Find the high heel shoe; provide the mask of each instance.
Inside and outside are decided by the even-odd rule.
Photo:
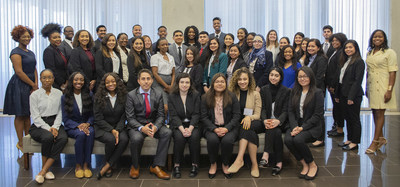
[[[21,147],[17,142],[16,146],[22,153],[23,151],[23,147]]]
[[[276,176],[277,175],[281,172],[282,168],[277,166],[274,166],[272,169],[272,176]]]
[[[317,169],[316,172],[314,176],[308,176],[306,173],[305,178],[307,180],[312,180],[316,178],[314,177],[316,177],[318,173],[319,168],[317,165]]]
[[[235,163],[237,162],[233,163],[228,169],[228,172],[231,173],[236,173],[240,170],[239,169],[243,167],[244,163],[245,162],[242,162],[238,164]]]
[[[364,152],[367,154],[372,154],[376,152],[378,148],[379,142],[380,141],[374,140],[373,140],[371,144],[367,150]]]
[[[382,146],[387,144],[387,140],[383,137],[379,137],[379,138],[378,142],[379,140],[378,148],[376,149],[380,149]]]

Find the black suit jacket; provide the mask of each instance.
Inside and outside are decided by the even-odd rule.
[[[240,122],[241,116],[240,104],[236,97],[233,93],[228,93],[231,98],[232,102],[225,107],[223,108],[224,126],[224,127],[228,129],[228,131],[232,131],[233,129],[238,127]],[[215,125],[215,113],[214,108],[208,108],[205,97],[202,98],[201,111],[201,118],[202,126],[205,131],[213,131],[213,130],[218,127]]]
[[[112,59],[104,56],[101,50],[98,50],[95,57],[96,68],[97,78],[97,83],[100,83],[101,80],[106,73],[113,72],[113,63]],[[120,64],[118,72],[119,77],[122,79],[123,75],[122,74],[122,67],[121,58],[119,53],[115,52],[115,53],[118,57],[120,61]]]
[[[197,92],[192,92],[187,94],[186,101],[186,111],[185,109],[180,95],[178,94],[173,93],[169,95],[168,104],[168,108],[170,117],[170,121],[171,129],[178,128],[178,127],[183,125],[182,121],[186,118],[190,120],[190,125],[197,127],[200,120],[200,105],[201,103],[200,98],[200,94]],[[189,126],[183,126],[186,128]]]
[[[342,51],[340,48],[335,54],[331,55],[331,56],[328,60],[328,64],[327,69],[325,75],[325,83],[327,87],[329,87],[336,88],[338,80],[339,72],[340,69],[339,64],[339,59],[341,55]]]
[[[128,93],[127,97],[126,106],[126,113],[128,124],[128,129],[137,129],[142,126],[152,122],[159,130],[163,124],[164,126],[164,105],[162,97],[162,93],[155,89],[151,88],[150,91],[150,100],[151,112],[148,118],[145,117],[146,112],[146,108],[145,103],[143,96],[140,92],[140,86]]]
[[[263,68],[263,66],[257,66],[257,64],[254,68],[254,72],[253,74],[256,81],[256,85],[260,87],[260,88],[268,83],[269,71],[273,66],[273,53],[267,50],[265,52],[265,62],[262,62],[265,64]]]
[[[151,70],[151,69],[150,65],[145,62],[142,61],[142,65],[136,68],[134,66],[135,58],[133,55],[129,54],[127,60],[127,65],[129,74],[129,78],[127,84],[127,88],[128,92],[134,89],[139,87],[139,85],[137,81],[138,77],[137,77],[140,70],[143,69],[147,69]],[[149,62],[150,64],[150,61]]]
[[[92,66],[92,65],[89,59],[89,58],[81,46],[74,48],[71,53],[71,56],[68,62],[68,69],[70,74],[76,71],[79,71],[85,74],[89,80],[96,80],[96,70],[94,69],[93,71]],[[95,54],[92,49],[91,51],[94,58],[95,56]]]
[[[317,87],[325,92],[325,75],[327,67],[327,61],[328,59],[323,55],[317,55],[312,63],[310,67],[313,71],[315,75],[316,81],[316,85]]]
[[[98,50],[99,52],[101,47],[101,42],[99,38],[96,40],[95,39],[95,44],[93,48],[91,49],[95,52],[93,53],[96,54]]]
[[[66,56],[67,60],[69,59],[73,48],[64,40],[63,40],[58,48],[59,48],[62,53]]]
[[[288,114],[288,106],[290,94],[290,89],[282,85],[281,85],[278,90],[275,100],[274,114],[275,118],[279,120],[281,122],[280,126],[284,127],[282,128],[287,128]],[[265,85],[267,86],[262,87],[260,92],[262,100],[262,107],[261,118],[262,122],[266,119],[270,119],[272,115],[272,96],[270,90],[270,85]]]
[[[114,129],[118,131],[119,132],[123,131],[125,128],[125,122],[126,118],[125,111],[125,105],[124,103],[120,103],[118,102],[118,98],[119,97],[117,94],[117,99],[113,108],[109,99],[108,98],[105,104],[104,108],[102,108],[99,104],[95,102],[93,108],[95,121],[94,119],[95,138],[103,136],[105,132],[110,132]]]
[[[200,64],[196,64],[198,65],[193,66],[189,74],[193,82],[193,85],[199,93],[202,93],[203,89],[203,85],[202,84],[204,71],[202,65]]]
[[[353,100],[353,102],[356,97],[361,97],[364,93],[362,87],[363,77],[364,79],[365,64],[363,60],[362,59],[358,59],[351,64],[349,64],[345,71],[342,81],[341,85],[337,84],[337,86],[335,90],[335,98],[339,98],[340,95],[345,97],[349,100]],[[337,82],[339,82],[339,75],[337,78]],[[340,73],[340,68],[339,71]]]
[[[44,50],[43,55],[43,61],[46,69],[50,69],[53,71],[55,79],[54,80],[53,87],[60,89],[60,86],[65,83],[68,79],[68,75],[67,66],[60,54],[59,54],[54,46],[50,45]]]
[[[331,56],[334,52],[336,50],[332,45],[331,43],[330,46],[331,47],[329,47],[327,52],[326,55],[328,58],[331,57]]]
[[[314,138],[318,138],[322,133],[322,125],[325,125],[324,118],[324,96],[322,90],[316,88],[312,99],[307,105],[303,106],[303,122],[301,127],[303,127],[303,131],[309,131]],[[289,122],[289,128],[291,132],[295,127],[299,125],[300,113],[300,96],[299,99],[293,107],[292,103],[292,99],[290,99],[289,104],[288,110]],[[293,98],[293,90],[290,95],[290,98]]]
[[[206,46],[206,48],[205,46],[201,55],[200,54],[201,47],[199,50],[199,62],[202,66],[204,69],[207,60],[209,56],[210,55],[208,46]]]
[[[237,70],[243,67],[247,67],[247,65],[246,63],[242,58],[238,58],[233,68],[232,73],[232,74]]]

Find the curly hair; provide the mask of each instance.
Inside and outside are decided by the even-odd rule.
[[[116,94],[118,95],[117,100],[118,103],[123,104],[125,103],[126,99],[127,91],[125,86],[123,82],[116,73],[112,72],[110,73],[106,73],[102,78],[96,93],[94,99],[95,104],[99,105],[101,109],[104,109],[106,103],[108,98],[107,95],[108,95],[108,91],[106,88],[105,83],[105,79],[109,76],[115,77],[114,78],[116,82]]]
[[[26,26],[18,25],[14,27],[11,33],[12,39],[17,42],[18,42],[21,36],[26,32],[28,32],[31,38],[35,37],[34,36],[33,30],[30,28]]]
[[[242,74],[247,74],[248,76],[249,83],[248,84],[248,91],[251,92],[255,91],[256,85],[254,76],[252,74],[247,67],[243,67],[235,71],[229,84],[229,90],[237,95],[240,93],[240,89],[238,85],[238,83],[239,79]]]
[[[277,62],[277,66],[283,69],[287,61],[284,54],[286,49],[289,48],[292,50],[292,55],[293,55],[291,60],[290,61],[292,62],[292,66],[291,66],[295,72],[298,69],[297,64],[297,60],[298,58],[294,47],[290,45],[285,45],[287,46],[283,46],[281,50],[278,54],[279,57],[279,61]]]
[[[51,37],[49,36],[55,32],[61,33],[62,29],[62,26],[58,24],[54,23],[51,23],[47,24],[42,28],[41,33],[44,38]]]
[[[379,29],[378,29],[374,31],[373,32],[371,35],[369,39],[368,51],[369,55],[376,46],[373,43],[373,39],[374,35],[378,32],[381,32],[382,33],[384,37],[384,41],[382,45],[378,47],[379,49],[384,51],[389,48],[388,43],[388,39],[386,34],[383,30]]]
[[[76,75],[81,74],[84,78],[84,83],[81,89],[82,107],[82,113],[92,112],[92,108],[93,104],[89,88],[89,81],[87,77],[81,72],[73,72],[69,77],[66,88],[64,92],[65,109],[69,115],[71,115],[73,110],[74,100],[74,91],[73,82]]]
[[[89,31],[85,30],[79,30],[75,35],[73,38],[73,47],[75,48],[80,46],[81,45],[79,41],[79,37],[82,32],[87,32],[89,36],[89,42],[86,47],[89,49],[91,49],[94,45],[94,41],[92,36]]]
[[[199,35],[199,31],[197,27],[193,25],[191,26],[186,27],[186,29],[184,31],[184,43],[182,43],[188,46],[190,46],[189,41],[189,36],[188,36],[190,28],[191,29],[193,29],[195,33],[195,39],[194,37],[195,45],[200,45],[199,40],[198,42]]]

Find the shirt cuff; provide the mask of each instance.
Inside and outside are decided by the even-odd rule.
[[[139,127],[138,129],[141,133],[141,130],[144,126],[143,125]]]

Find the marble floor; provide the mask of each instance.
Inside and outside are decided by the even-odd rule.
[[[240,186],[288,186],[292,187],[311,186],[322,186],[326,187],[333,186],[348,187],[363,186],[396,186],[400,184],[400,115],[396,113],[387,115],[384,133],[389,143],[375,154],[369,155],[364,153],[372,139],[374,130],[372,114],[368,112],[362,112],[361,118],[362,126],[362,137],[359,151],[343,151],[336,145],[347,138],[326,138],[326,146],[318,148],[312,148],[312,152],[320,168],[317,178],[311,182],[296,178],[300,170],[300,166],[286,148],[284,152],[284,163],[282,173],[277,176],[271,176],[271,168],[260,169],[260,178],[251,178],[249,161],[247,157],[247,164],[231,179],[225,179],[221,170],[218,170],[216,178],[212,180],[208,179],[208,160],[207,155],[201,155],[200,172],[196,178],[189,178],[189,161],[187,157],[183,168],[182,178],[178,179],[173,178],[168,181],[160,180],[149,174],[148,169],[142,169],[140,178],[136,181],[128,177],[130,161],[130,157],[122,157],[112,178],[103,178],[100,182],[94,178],[88,179],[75,179],[74,174],[74,155],[61,155],[61,159],[55,163],[51,169],[56,176],[56,180],[46,181],[42,186],[72,187],[89,186],[137,186],[141,187],[150,186],[172,186],[176,187],[183,186],[233,187]],[[13,124],[14,117],[0,116],[0,187],[23,186],[39,186],[34,180],[35,175],[40,171],[41,162],[40,153],[36,153],[31,157],[30,170],[24,170],[22,154],[15,147],[17,140]],[[102,163],[103,155],[92,155],[92,162],[93,174],[97,172]],[[325,119],[328,131],[332,123],[332,115],[327,112]],[[144,157],[142,165],[148,166],[151,161],[151,157]]]

